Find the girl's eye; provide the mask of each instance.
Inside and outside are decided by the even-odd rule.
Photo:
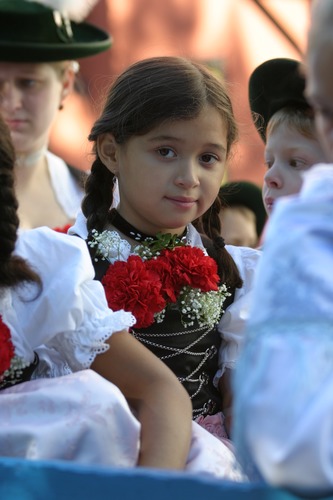
[[[273,163],[271,160],[265,160],[265,161],[264,163],[267,169],[270,169]]]
[[[217,161],[218,161],[218,157],[215,155],[206,153],[206,154],[201,155],[200,160],[201,161],[206,164],[211,164]]]
[[[175,152],[170,148],[166,147],[161,147],[163,148],[158,148],[158,153],[164,158],[172,158],[176,156]]]

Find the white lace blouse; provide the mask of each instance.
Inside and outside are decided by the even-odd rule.
[[[48,228],[40,228],[20,232],[16,249],[16,253],[27,260],[39,274],[43,283],[41,292],[35,285],[26,285],[13,289],[3,289],[0,300],[0,313],[4,321],[10,329],[17,354],[27,361],[34,360],[34,350],[40,355],[41,361],[34,374],[35,377],[61,375],[89,367],[97,354],[108,349],[108,345],[104,342],[114,333],[134,324],[134,317],[125,311],[113,312],[108,308],[103,288],[99,282],[93,280],[94,271],[85,242],[78,238],[58,233]]]

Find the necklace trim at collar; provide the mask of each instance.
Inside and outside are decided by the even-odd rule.
[[[47,147],[45,146],[39,150],[33,153],[25,155],[24,154],[20,155],[17,155],[16,162],[15,161],[16,166],[21,168],[26,167],[31,167],[35,166],[38,161],[45,155],[47,151]]]
[[[108,220],[113,226],[123,234],[128,237],[138,242],[153,241],[157,240],[159,238],[156,236],[151,236],[139,231],[121,216],[118,211],[114,208],[112,208],[109,213]],[[187,233],[187,227],[184,232],[180,235],[174,235],[174,241],[177,245],[177,242],[182,243],[186,243]]]

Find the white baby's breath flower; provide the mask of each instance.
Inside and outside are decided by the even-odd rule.
[[[191,288],[187,286],[183,288],[180,292],[178,300],[179,307],[182,317],[182,322],[185,327],[193,325],[196,320],[200,326],[207,326],[213,328],[219,320],[222,312],[222,307],[226,298],[231,295],[228,291],[226,286],[222,285],[217,291],[201,292],[200,290]]]
[[[126,240],[122,239],[116,231],[112,231],[106,230],[99,234],[97,230],[92,230],[91,234],[93,238],[87,244],[92,248],[97,247],[95,255],[95,262],[100,258],[102,260],[106,260],[113,264],[117,260],[126,261],[131,253],[131,246]]]

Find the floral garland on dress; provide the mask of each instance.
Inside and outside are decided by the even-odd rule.
[[[95,248],[95,259],[109,260],[110,264],[102,280],[108,304],[111,309],[115,311],[123,309],[132,313],[136,319],[136,328],[146,328],[155,322],[159,323],[163,321],[167,309],[175,309],[180,312],[182,324],[186,327],[193,326],[195,321],[201,326],[214,327],[220,319],[223,304],[226,298],[231,295],[225,284],[220,285],[217,265],[214,259],[207,255],[203,249],[185,244],[179,237],[169,234],[157,234],[156,239],[147,238],[135,247],[132,252],[129,242],[122,240],[117,232],[108,230],[98,233],[95,229],[91,233],[91,239],[88,243],[90,247]]]

